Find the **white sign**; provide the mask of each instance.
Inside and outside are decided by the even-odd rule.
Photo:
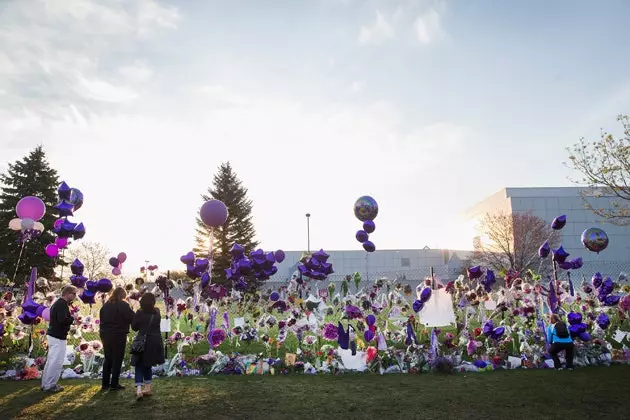
[[[170,319],[161,319],[160,326],[160,330],[162,333],[166,333],[171,332],[171,323]]]

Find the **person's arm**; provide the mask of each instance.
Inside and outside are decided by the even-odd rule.
[[[73,324],[74,320],[67,305],[65,305],[62,310],[58,310],[57,315],[57,321],[59,325],[66,326],[70,326]]]
[[[131,309],[130,305],[125,302],[122,302],[123,308],[123,318],[126,324],[130,324],[133,322],[135,314],[133,310]]]

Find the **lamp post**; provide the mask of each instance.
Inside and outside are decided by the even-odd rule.
[[[306,213],[307,227],[307,253],[311,254],[310,253],[310,213]]]

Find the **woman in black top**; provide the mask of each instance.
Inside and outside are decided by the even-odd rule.
[[[149,396],[152,392],[151,382],[152,376],[152,366],[159,365],[164,363],[164,352],[162,338],[160,332],[160,322],[161,318],[159,310],[155,306],[155,296],[151,293],[145,293],[140,300],[141,309],[136,312],[132,324],[132,329],[146,335],[144,350],[141,354],[132,354],[131,363],[135,368],[135,381],[137,389],[136,395],[138,400],[145,396]],[[143,382],[145,386],[143,390]]]
[[[100,335],[103,345],[105,358],[103,367],[102,390],[108,390],[116,391],[125,388],[119,384],[119,378],[122,364],[124,357],[129,328],[134,316],[134,312],[125,300],[126,296],[126,291],[122,288],[118,287],[113,291],[111,296],[107,302],[103,305],[100,311]]]

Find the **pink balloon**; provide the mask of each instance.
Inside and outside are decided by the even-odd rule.
[[[42,313],[42,317],[44,320],[49,322],[50,320],[50,308],[46,307],[43,311]]]
[[[54,223],[53,227],[56,228],[57,228],[63,223],[64,219],[60,218],[61,219],[57,219]]]
[[[117,258],[120,263],[124,263],[126,261],[127,257],[126,253],[122,252],[118,254]]]
[[[66,238],[57,238],[55,242],[55,243],[59,249],[63,249],[67,247],[68,241],[68,239]]]
[[[16,208],[16,212],[19,218],[24,219],[31,219],[37,221],[41,219],[44,215],[46,211],[46,207],[44,203],[40,198],[33,196],[27,196],[18,201]]]
[[[120,268],[116,267],[112,269],[112,274],[117,276],[121,274],[121,272]]]
[[[57,245],[55,244],[50,244],[46,246],[45,251],[46,255],[52,258],[54,258],[58,256],[59,254],[59,249]]]

